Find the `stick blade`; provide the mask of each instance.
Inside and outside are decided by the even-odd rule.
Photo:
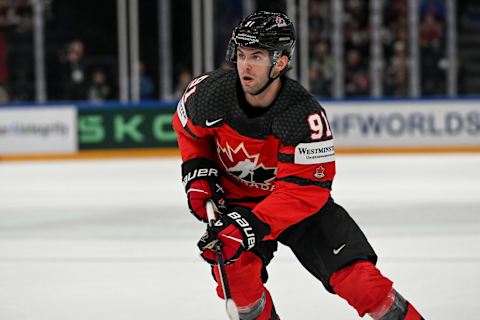
[[[226,310],[230,320],[240,320],[239,313],[238,309],[235,303],[232,299],[226,299]]]

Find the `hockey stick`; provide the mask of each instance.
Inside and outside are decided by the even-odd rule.
[[[221,243],[217,242],[215,246],[215,251],[216,251],[218,267],[219,269],[220,279],[224,294],[226,303],[226,310],[227,314],[231,320],[240,320],[239,316],[239,312],[237,307],[231,296],[230,289],[226,273],[224,260],[223,255],[221,251]],[[206,202],[206,207],[208,222],[210,226],[214,224],[216,220],[214,210],[213,204],[210,200]]]

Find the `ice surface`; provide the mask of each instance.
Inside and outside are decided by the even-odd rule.
[[[216,297],[209,267],[199,259],[195,244],[205,228],[188,213],[180,179],[179,158],[160,159],[9,162],[0,162],[0,320],[91,320],[226,319],[224,303]],[[424,155],[338,156],[333,195],[337,202],[343,205],[362,227],[379,255],[379,267],[383,273],[395,281],[396,288],[416,305],[426,319],[478,319],[478,291],[480,281],[480,154]],[[358,319],[356,312],[339,297],[326,293],[321,284],[303,269],[287,248],[281,247],[269,267],[270,279],[267,283],[282,319]]]

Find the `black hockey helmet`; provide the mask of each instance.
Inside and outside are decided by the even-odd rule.
[[[271,60],[273,65],[277,65],[278,59],[283,55],[287,55],[290,60],[295,44],[295,29],[291,21],[285,14],[265,11],[258,11],[249,15],[242,20],[238,26],[234,29],[227,49],[226,60],[230,62],[236,63],[237,57],[236,55],[237,47],[241,46],[265,49],[269,51]]]

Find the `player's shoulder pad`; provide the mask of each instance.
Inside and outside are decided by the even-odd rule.
[[[227,107],[232,105],[236,96],[236,74],[235,70],[229,70],[219,69],[200,76],[190,82],[178,104],[178,114],[184,126],[189,119],[193,124],[204,127],[216,127],[222,123],[226,115]]]
[[[312,125],[314,130],[326,127],[327,120],[324,110],[315,97],[296,81],[288,78],[283,85],[285,86],[277,100],[278,103],[285,103],[286,105],[281,113],[276,116],[272,125],[272,131],[275,136],[280,139],[284,145],[296,146],[300,143],[310,142],[315,140],[316,136],[312,136]],[[319,132],[318,138],[323,134]],[[319,124],[317,121],[323,121]]]

